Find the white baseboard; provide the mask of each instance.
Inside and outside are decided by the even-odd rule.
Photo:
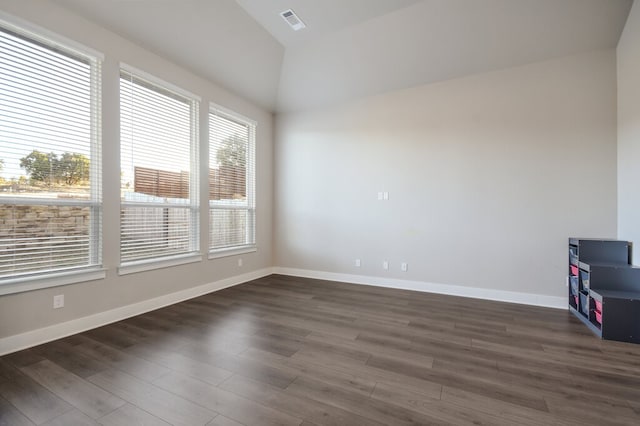
[[[566,298],[562,297],[489,289],[406,280],[399,279],[337,273],[290,268],[280,267],[274,267],[272,273],[277,274],[351,283],[375,286],[434,293],[497,301],[561,309],[568,309],[568,302]]]
[[[58,339],[115,322],[147,312],[236,285],[272,274],[272,267],[259,270],[209,283],[151,299],[103,312],[16,335],[0,338],[0,356]]]
[[[115,322],[183,301],[270,275],[271,273],[286,275],[383,287],[451,295],[563,309],[567,309],[567,299],[560,297],[451,285],[387,278],[278,267],[259,270],[213,282],[118,308],[16,335],[0,338],[0,356],[58,339]]]

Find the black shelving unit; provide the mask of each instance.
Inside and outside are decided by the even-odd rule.
[[[569,238],[569,310],[595,333],[599,337],[604,339],[640,343],[640,269],[631,265],[631,243],[627,241]]]

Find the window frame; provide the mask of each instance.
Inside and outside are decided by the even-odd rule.
[[[209,151],[209,160],[211,157],[212,141],[210,136],[212,131],[211,116],[215,115],[244,126],[248,127],[247,156],[247,164],[245,176],[247,189],[247,198],[246,207],[226,206],[216,202],[216,200],[208,200],[207,213],[207,219],[209,224],[208,241],[208,258],[213,259],[241,254],[254,252],[257,251],[257,209],[256,176],[256,151],[257,121],[210,101],[207,115],[209,128],[207,138],[207,143]],[[226,247],[212,248],[211,212],[215,209],[225,210],[240,209],[246,209],[251,215],[251,220],[246,233],[250,235],[248,243],[240,245]]]
[[[102,218],[103,210],[102,187],[102,67],[104,60],[103,54],[66,37],[8,14],[0,11],[0,27],[4,30],[50,51],[60,51],[68,57],[87,63],[89,67],[90,114],[89,121],[90,136],[89,145],[90,161],[89,200],[56,199],[39,197],[0,197],[0,205],[82,206],[90,208],[88,256],[87,265],[20,273],[0,277],[0,295],[10,294],[82,282],[102,279],[106,278],[106,270],[103,266],[102,249]]]
[[[125,63],[120,63],[118,92],[121,96],[121,82],[123,78],[123,73],[128,74],[156,88],[159,92],[164,91],[183,98],[190,104],[190,143],[189,202],[185,204],[137,201],[124,202],[122,195],[122,188],[121,181],[119,181],[120,202],[119,211],[126,207],[159,207],[188,209],[190,214],[192,235],[189,235],[190,252],[175,254],[171,254],[142,259],[122,260],[122,219],[119,220],[119,230],[120,234],[118,275],[124,275],[202,261],[200,242],[200,230],[201,226],[200,213],[200,137],[199,120],[201,97],[162,79]],[[122,147],[120,147],[119,157],[122,171]],[[119,100],[119,114],[122,114],[122,101]],[[122,134],[118,137],[121,144]],[[121,133],[122,122],[118,131]]]

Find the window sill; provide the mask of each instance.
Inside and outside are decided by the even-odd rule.
[[[41,289],[66,285],[89,281],[104,279],[106,276],[106,269],[91,269],[78,271],[53,273],[5,280],[0,281],[0,295],[5,295],[24,292]]]
[[[118,275],[124,275],[148,271],[164,268],[199,262],[203,260],[201,254],[188,254],[190,255],[185,255],[169,257],[158,259],[138,261],[125,263],[118,268]]]
[[[214,259],[226,257],[243,254],[255,252],[257,251],[257,247],[254,245],[245,246],[230,248],[214,250],[209,252],[208,259]]]

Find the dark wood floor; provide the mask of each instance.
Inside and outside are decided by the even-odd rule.
[[[363,425],[444,424],[549,425],[553,424],[598,425],[640,425],[640,345],[600,341],[566,311],[274,275],[84,333],[0,358],[0,425],[225,425]]]

